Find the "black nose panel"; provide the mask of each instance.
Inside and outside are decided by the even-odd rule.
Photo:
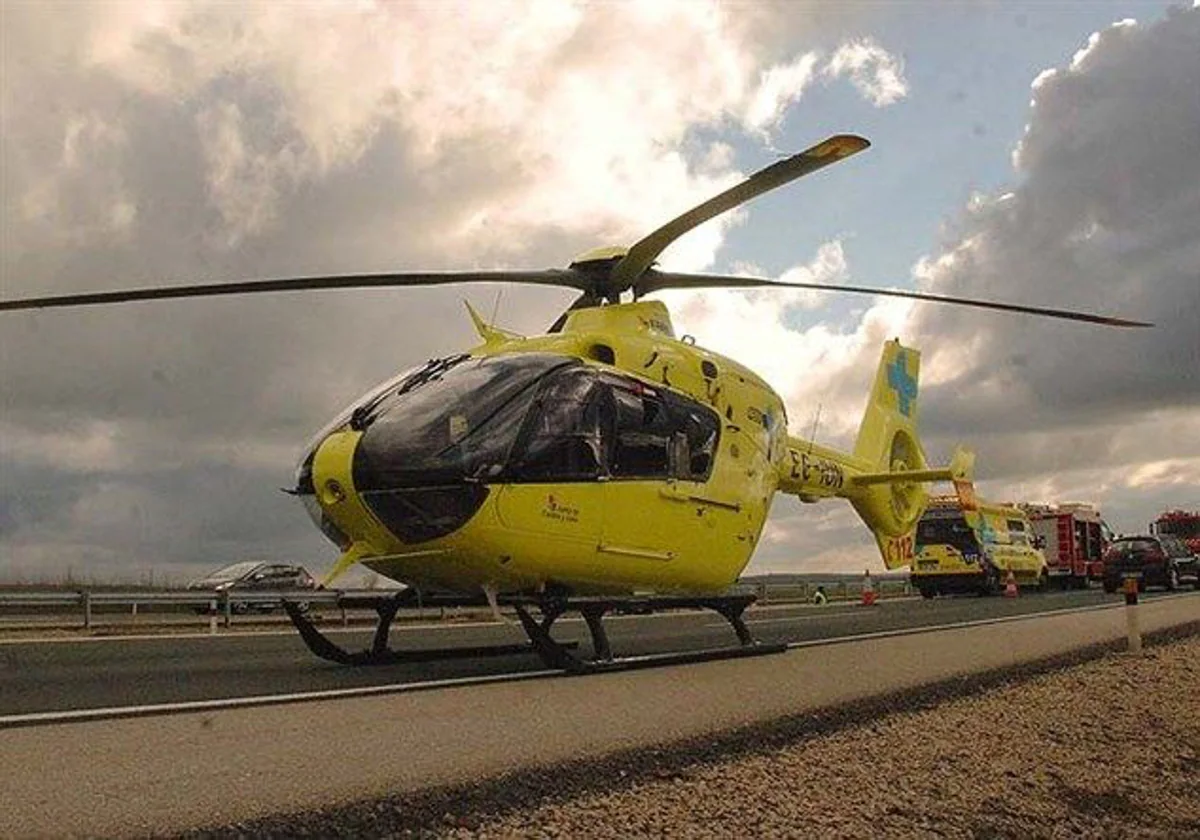
[[[353,474],[356,489],[369,509],[386,528],[406,543],[414,544],[442,537],[460,528],[480,509],[488,495],[488,488],[481,484],[448,477],[441,481],[427,473],[420,476],[425,481],[411,487],[412,477],[396,464],[396,454],[387,448],[385,435],[373,435],[371,428],[360,440],[354,455]]]
[[[489,492],[487,487],[479,484],[460,484],[441,487],[406,488],[361,493],[364,503],[386,528],[406,543],[413,544],[435,539],[450,534],[466,523],[481,507]]]

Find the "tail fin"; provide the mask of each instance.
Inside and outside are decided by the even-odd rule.
[[[846,495],[859,515],[874,534],[885,564],[889,569],[907,565],[913,557],[916,525],[928,504],[927,481],[953,480],[960,493],[974,492],[971,483],[974,456],[966,450],[957,450],[948,468],[929,469],[917,434],[919,365],[920,353],[893,340],[886,342],[854,449],[855,458],[875,471],[852,476]]]
[[[855,456],[886,472],[892,469],[893,461],[901,461],[904,469],[925,469],[925,460],[916,436],[917,407],[920,355],[919,351],[903,347],[897,339],[885,343],[873,386],[854,449]]]

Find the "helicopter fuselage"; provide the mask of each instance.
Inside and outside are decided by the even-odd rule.
[[[345,551],[345,557],[402,583],[466,592],[486,587],[501,592],[560,590],[571,593],[718,591],[734,581],[756,547],[779,482],[779,465],[789,458],[784,402],[763,380],[740,364],[674,337],[667,308],[656,300],[574,310],[560,332],[526,339],[484,327],[485,342],[463,355],[430,362],[363,399],[306,454],[297,485],[323,529]],[[825,482],[836,468],[825,463]]]

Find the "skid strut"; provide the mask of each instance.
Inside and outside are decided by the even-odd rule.
[[[319,657],[342,665],[382,665],[434,661],[458,658],[477,658],[530,652],[529,643],[488,646],[393,651],[388,645],[390,627],[401,607],[415,605],[415,590],[405,590],[395,596],[346,598],[338,600],[341,606],[352,608],[373,607],[379,617],[370,648],[355,652],[350,652],[331,641],[315,627],[308,615],[295,603],[284,600],[283,605],[289,617],[310,650]]]
[[[745,610],[756,598],[752,595],[689,597],[660,596],[633,598],[578,598],[537,603],[542,618],[539,622],[529,611],[530,604],[517,603],[513,605],[535,651],[548,666],[572,673],[617,670],[777,653],[787,649],[785,644],[763,644],[753,638],[742,617]],[[739,645],[697,650],[623,657],[615,657],[602,619],[609,612],[648,614],[669,610],[699,608],[712,610],[726,619],[737,634]],[[580,612],[592,637],[593,659],[583,659],[552,638],[549,629],[556,619],[567,612]]]
[[[374,608],[380,618],[369,649],[351,653],[326,638],[296,603],[284,602],[285,609],[309,649],[319,657],[344,665],[367,665],[430,661],[453,658],[474,658],[534,651],[547,667],[571,673],[584,673],[777,653],[786,649],[784,644],[765,644],[755,640],[744,622],[743,613],[756,597],[752,595],[697,597],[654,596],[646,597],[565,597],[501,596],[487,600],[457,596],[428,596],[422,600],[425,606],[461,607],[489,605],[514,609],[529,643],[479,647],[397,651],[388,647],[389,629],[401,608],[417,604],[416,591],[410,589],[392,596],[348,596],[338,600],[341,607]],[[625,657],[615,657],[602,619],[610,612],[642,614],[681,609],[710,609],[725,618],[737,635],[739,645],[699,650]],[[592,643],[593,657],[589,659],[576,655],[577,643],[556,641],[550,633],[555,622],[566,613],[579,613],[588,629]]]

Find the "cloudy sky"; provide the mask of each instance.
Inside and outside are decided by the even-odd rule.
[[[958,442],[977,449],[980,494],[990,498],[1099,503],[1115,530],[1135,531],[1165,507],[1200,507],[1200,7],[1157,2],[767,3],[366,2],[261,4],[2,0],[0,4],[0,296],[329,272],[563,266],[590,246],[626,243],[779,157],[845,130],[871,138],[872,149],[699,229],[662,255],[664,267],[928,290],[1114,313],[1158,324],[1137,332],[853,296],[788,292],[665,294],[680,331],[759,370],[787,398],[792,429],[834,446],[850,446],[882,341],[894,335],[923,350],[922,426],[929,455],[943,461]],[[399,370],[474,343],[463,298],[518,332],[540,333],[573,298],[568,291],[491,286],[327,293],[0,315],[0,580],[184,580],[199,570],[246,557],[294,559],[323,571],[334,557],[296,502],[283,494],[303,443],[348,401]],[[780,496],[751,571],[881,568],[867,535],[844,502],[807,506]]]

